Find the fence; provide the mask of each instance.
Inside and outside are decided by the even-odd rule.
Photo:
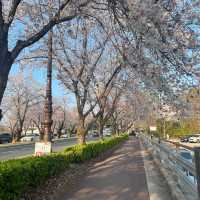
[[[184,191],[184,196],[189,197],[187,198],[191,200],[195,199],[194,200],[200,199],[200,148],[188,148],[186,146],[178,144],[177,142],[175,145],[170,146],[168,142],[164,141],[159,142],[159,140],[155,138],[151,139],[150,137],[143,135],[141,137],[145,145],[146,146],[151,149],[154,157],[159,160],[161,166],[166,168],[171,171],[170,172],[178,184],[178,185],[181,189],[181,191]],[[186,148],[187,148],[187,150],[191,152],[193,159],[189,161],[183,157],[181,156],[180,151],[184,152]]]

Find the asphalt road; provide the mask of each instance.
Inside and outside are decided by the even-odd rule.
[[[33,155],[34,153],[35,144],[33,143],[27,143],[22,144],[19,144],[15,145],[9,144],[11,145],[0,145],[0,160],[7,160],[22,157],[30,155]],[[69,139],[62,139],[58,140],[53,143],[52,148],[53,152],[61,151],[68,146],[69,146],[73,145],[77,143],[77,139],[75,138],[71,138]],[[95,140],[98,138],[92,138],[88,140]]]

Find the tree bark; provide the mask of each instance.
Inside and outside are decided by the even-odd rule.
[[[84,119],[79,119],[78,127],[77,128],[77,132],[78,140],[79,144],[83,145],[86,144],[86,137],[85,139],[87,131],[86,130],[85,126]]]
[[[58,138],[60,138],[62,134],[63,126],[64,125],[59,125],[59,128],[58,126],[56,133],[57,131]]]
[[[116,134],[117,134],[117,125],[115,117],[113,120],[114,120],[113,123],[113,133]]]
[[[104,122],[102,116],[101,117],[100,115],[98,124],[99,126],[99,135],[102,140],[104,139],[103,132],[104,126]]]
[[[40,141],[43,141],[44,139],[44,129],[42,127],[40,130],[39,128],[40,137]]]
[[[1,105],[4,93],[7,85],[8,77],[11,67],[11,65],[8,61],[6,62],[0,62],[0,105]],[[9,59],[8,57],[5,58]]]
[[[86,140],[85,135],[81,135],[78,137],[78,141],[80,145],[85,145],[86,144]]]
[[[15,140],[16,141],[20,141],[22,130],[22,128],[17,128],[15,131],[15,138],[14,136]]]

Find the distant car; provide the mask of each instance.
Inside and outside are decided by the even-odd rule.
[[[105,128],[103,131],[103,135],[109,137],[112,135],[112,130],[109,128]]]
[[[98,133],[94,133],[93,135],[92,133],[92,137],[99,137],[99,134]]]
[[[58,138],[58,134],[53,134],[52,137],[53,139]]]
[[[194,134],[196,135],[191,135],[193,136],[189,137],[189,142],[192,143],[199,143],[200,141],[200,134]]]
[[[35,141],[39,141],[40,136],[38,135],[40,134],[29,134],[31,135],[27,135],[23,137],[22,137],[20,141],[23,142],[28,142]]]
[[[136,136],[136,132],[133,130],[131,131],[130,131],[129,135],[134,136]]]
[[[61,138],[68,138],[68,135],[66,134],[64,134],[59,137]]]
[[[183,142],[189,142],[189,138],[193,135],[186,135],[188,136],[181,137],[180,141]]]
[[[99,134],[97,130],[94,130],[90,133],[92,133],[92,137],[99,137]]]
[[[13,142],[12,141],[12,139],[11,134],[7,133],[1,133],[0,136],[0,144],[7,143]]]

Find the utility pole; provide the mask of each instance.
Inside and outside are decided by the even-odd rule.
[[[44,131],[44,136],[43,141],[46,142],[51,142],[52,136],[51,128],[52,126],[53,121],[52,118],[52,63],[53,51],[52,47],[53,39],[53,29],[51,29],[48,33],[48,55],[47,74],[47,78],[46,91],[46,95],[44,109],[44,117],[42,125],[43,125]],[[49,20],[51,19],[52,11],[52,5],[51,0],[49,0],[48,8],[49,12]]]

